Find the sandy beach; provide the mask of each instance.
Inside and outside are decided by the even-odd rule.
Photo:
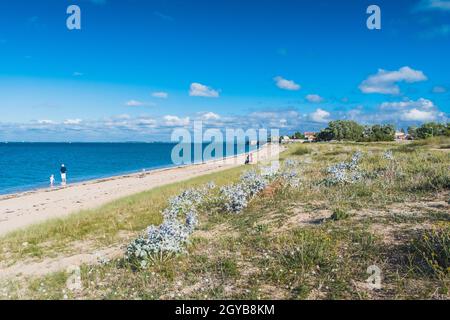
[[[202,175],[224,170],[244,164],[246,155],[242,154],[221,160],[214,160],[199,164],[156,170],[133,174],[95,180],[69,185],[63,188],[43,189],[0,197],[0,235],[4,235],[9,232],[53,218],[60,218],[82,210],[93,209],[117,199],[148,190],[156,187],[190,179]],[[253,154],[254,162],[263,162],[275,158],[282,151],[282,147],[277,144],[264,146]]]

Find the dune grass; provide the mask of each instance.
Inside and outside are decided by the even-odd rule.
[[[118,200],[94,210],[87,210],[59,219],[52,219],[43,223],[31,226],[22,230],[18,230],[0,238],[0,260],[6,260],[10,264],[22,259],[31,258],[35,260],[40,260],[46,257],[52,257],[62,254],[73,253],[80,249],[77,244],[89,241],[91,246],[102,247],[114,244],[126,238],[134,236],[152,224],[160,224],[162,220],[161,211],[167,204],[167,199],[171,196],[177,194],[180,190],[201,185],[213,180],[218,185],[223,185],[238,178],[243,168],[233,168],[220,173],[215,173],[199,177],[186,181],[163,186]]]
[[[450,273],[448,266],[448,232],[450,224],[449,200],[450,180],[450,154],[439,147],[450,144],[447,138],[417,144],[377,143],[321,143],[298,146],[293,144],[282,156],[282,160],[295,159],[301,162],[301,186],[295,189],[276,188],[253,199],[248,207],[240,215],[204,210],[200,213],[200,225],[187,249],[189,253],[154,262],[144,269],[138,269],[120,259],[97,265],[82,265],[81,272],[83,289],[79,291],[67,291],[65,280],[70,274],[60,272],[43,277],[5,283],[9,299],[20,298],[61,299],[65,297],[83,299],[346,299],[449,299]],[[19,247],[22,241],[37,241],[43,257],[49,256],[45,244],[70,243],[95,240],[100,247],[113,242],[128,243],[118,235],[127,231],[134,237],[150,223],[159,223],[159,210],[166,205],[167,197],[189,186],[199,185],[213,180],[219,185],[234,182],[245,168],[242,167],[154,190],[121,200],[97,210],[79,214],[64,221],[56,221],[10,235],[0,241],[9,248]],[[360,165],[365,175],[363,181],[346,185],[327,185],[322,182],[327,176],[326,169],[329,165],[348,160],[357,149],[365,153]],[[369,288],[367,268],[376,265],[382,272],[382,289]],[[389,150],[393,152],[394,160],[384,159],[383,153]],[[31,256],[11,250],[15,259]],[[69,231],[83,225],[82,231]]]

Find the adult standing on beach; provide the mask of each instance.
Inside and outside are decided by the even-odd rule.
[[[61,172],[61,177],[62,185],[66,185],[67,181],[67,169],[64,164],[61,165],[60,174]]]

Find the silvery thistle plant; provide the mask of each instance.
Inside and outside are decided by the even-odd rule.
[[[362,157],[362,153],[359,151],[353,154],[350,162],[342,162],[329,167],[328,166],[327,172],[330,177],[326,179],[325,183],[332,185],[337,184],[341,184],[354,183],[362,179],[363,175],[359,167],[359,163]]]
[[[254,170],[251,170],[244,173],[240,178],[239,183],[233,185],[222,187],[220,190],[220,195],[224,208],[228,212],[235,213],[239,213],[247,206],[250,199],[256,195],[261,192],[266,188],[270,181],[269,177],[258,173]]]
[[[389,150],[383,153],[383,159],[392,161],[393,159],[394,161],[394,156],[392,150]]]
[[[211,189],[215,188],[214,183],[209,183],[206,187],[195,189],[189,189],[184,191],[179,195],[169,199],[169,205],[162,213],[164,219],[162,224],[158,226],[148,226],[145,236],[140,237],[127,246],[125,257],[128,260],[139,260],[141,267],[145,267],[147,263],[146,260],[156,255],[162,256],[165,253],[171,253],[175,254],[184,252],[185,246],[189,241],[189,237],[194,231],[198,223],[198,213],[197,208],[204,200]]]

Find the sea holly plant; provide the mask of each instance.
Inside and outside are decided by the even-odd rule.
[[[237,183],[221,187],[218,192],[212,192],[217,187],[211,182],[202,187],[194,189],[188,189],[169,199],[169,206],[162,211],[163,223],[158,226],[149,226],[144,235],[138,238],[128,245],[125,254],[125,259],[141,267],[145,268],[149,262],[156,259],[160,260],[174,254],[184,253],[190,237],[198,224],[199,209],[206,203],[214,203],[224,212],[239,214],[247,207],[252,198],[258,195],[272,182],[279,180],[288,186],[299,186],[299,181],[294,166],[299,163],[289,163],[280,170],[269,175],[265,175],[255,170],[245,171]]]
[[[350,184],[355,183],[359,181],[363,178],[362,170],[360,169],[359,164],[362,158],[362,153],[358,151],[359,152],[354,153],[350,162],[342,162],[331,166],[327,168],[328,178],[324,182],[329,185],[344,184]]]
[[[146,234],[138,238],[128,245],[125,254],[125,260],[132,262],[138,262],[140,267],[146,267],[148,261],[157,258],[161,259],[171,254],[176,254],[184,252],[190,236],[194,231],[198,223],[198,208],[206,199],[210,191],[216,187],[213,183],[209,183],[204,187],[196,189],[189,189],[174,197],[170,198],[168,207],[162,213],[164,219],[162,224],[158,226],[149,226],[146,231]]]
[[[256,195],[265,189],[270,181],[267,177],[262,175],[255,170],[251,170],[244,173],[241,177],[239,182],[235,184],[223,187],[220,190],[219,196],[221,200],[223,207],[226,212],[235,213],[239,213],[247,206],[249,201]]]
[[[395,159],[393,154],[392,150],[389,150],[383,153],[383,159],[393,161]]]

